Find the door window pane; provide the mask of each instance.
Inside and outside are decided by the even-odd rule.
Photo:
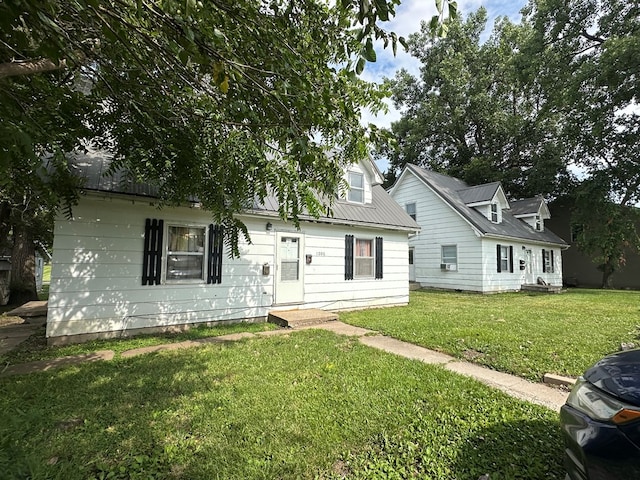
[[[282,237],[280,245],[280,277],[281,281],[297,281],[299,278],[299,245],[298,238],[292,237]]]

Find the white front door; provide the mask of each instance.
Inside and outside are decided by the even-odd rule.
[[[536,272],[534,264],[534,260],[531,249],[527,249],[525,252],[525,260],[526,264],[525,273],[525,284],[536,284],[536,277],[535,272]]]
[[[409,281],[411,282],[415,282],[415,271],[414,258],[415,252],[414,247],[409,247]]]
[[[304,234],[286,233],[285,232],[276,234],[276,247],[277,257],[276,261],[275,304],[283,304],[302,303],[304,299],[304,262],[302,262],[304,237]]]

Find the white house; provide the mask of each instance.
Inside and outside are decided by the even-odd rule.
[[[551,216],[543,198],[538,198],[509,202],[499,182],[470,187],[463,181],[408,164],[388,193],[421,225],[421,231],[409,239],[410,279],[425,287],[486,292],[515,291],[522,289],[523,285],[545,284],[562,287],[562,251],[569,246],[559,237],[544,227],[544,220]]]
[[[240,242],[240,258],[230,258],[219,227],[212,224],[210,215],[195,204],[178,208],[156,208],[152,189],[147,186],[126,184],[122,178],[104,177],[109,160],[98,155],[86,155],[75,159],[74,164],[85,181],[84,192],[70,219],[58,217],[55,223],[51,280],[48,305],[47,332],[49,343],[64,343],[133,333],[179,325],[221,321],[264,321],[272,309],[316,308],[336,310],[408,304],[408,236],[420,228],[381,187],[381,176],[370,161],[355,165],[344,175],[351,186],[346,197],[335,201],[332,217],[319,218],[303,217],[299,229],[279,218],[275,199],[267,198],[263,205],[255,205],[240,217],[249,230],[252,243]]]

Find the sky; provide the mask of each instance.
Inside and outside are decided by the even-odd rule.
[[[394,58],[391,48],[383,49],[381,45],[376,45],[377,62],[373,63],[368,63],[362,75],[364,80],[380,83],[385,77],[393,78],[397,70],[404,68],[414,75],[419,74],[420,62],[412,57],[399,45],[397,54]],[[411,34],[420,30],[421,21],[429,21],[436,13],[435,0],[404,0],[396,9],[396,15],[392,21],[384,25],[386,29],[406,38]],[[482,6],[486,8],[488,14],[487,37],[493,28],[494,21],[498,17],[506,16],[516,23],[520,21],[521,16],[519,12],[526,4],[526,0],[458,0],[458,14],[464,17]],[[400,112],[393,108],[389,100],[389,113],[381,113],[375,116],[368,112],[363,113],[362,122],[366,124],[372,123],[379,127],[388,128],[392,122],[400,119]],[[384,159],[376,162],[382,172],[387,171],[388,163]]]

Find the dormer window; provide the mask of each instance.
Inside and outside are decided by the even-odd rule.
[[[542,223],[540,215],[536,215],[535,218],[535,230],[540,231],[542,230]]]
[[[364,203],[364,177],[362,173],[354,172],[349,172],[348,177],[349,189],[347,199],[352,202],[360,203]]]
[[[491,220],[493,223],[497,223],[499,222],[498,211],[498,206],[496,203],[492,203],[491,206]]]

